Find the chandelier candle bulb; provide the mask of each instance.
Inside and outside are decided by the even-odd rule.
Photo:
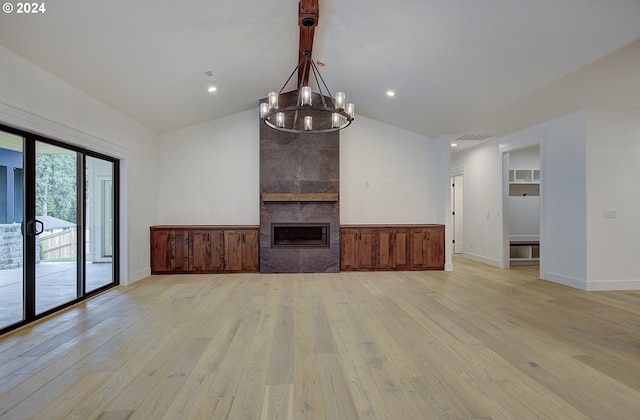
[[[312,116],[305,116],[304,119],[304,128],[307,132],[308,131],[312,130]]]
[[[340,127],[340,114],[336,113],[333,113],[332,116],[332,128],[335,128]]]
[[[312,104],[311,100],[311,96],[312,92],[310,87],[308,86],[303,86],[301,89],[301,99],[302,105],[311,106]]]
[[[278,93],[276,92],[270,92],[268,95],[269,109],[277,109],[278,107]]]
[[[260,103],[260,117],[262,118],[266,117],[265,116],[269,111],[269,103],[265,102],[261,102],[263,103]]]
[[[338,109],[344,109],[345,107],[346,96],[344,92],[337,92],[335,96],[335,107]]]
[[[345,110],[350,117],[351,118],[353,119],[355,116],[355,107],[353,103],[348,103],[346,106]]]
[[[276,126],[280,128],[283,128],[285,125],[285,114],[282,112],[278,112],[276,115]]]

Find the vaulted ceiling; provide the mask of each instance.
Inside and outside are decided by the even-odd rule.
[[[529,113],[548,110],[539,92],[565,99],[564,86],[592,64],[626,45],[634,59],[630,65],[640,66],[640,43],[629,44],[640,38],[640,0],[358,0],[319,0],[319,19],[313,47],[314,60],[326,63],[320,70],[331,91],[345,90],[358,114],[432,137],[444,134],[493,133],[505,131],[504,122],[523,115],[509,115],[514,109]],[[0,44],[153,130],[160,133],[256,108],[258,100],[274,89],[278,91],[296,65],[298,53],[298,0],[188,1],[68,0],[45,2],[46,12],[32,15],[0,14]],[[637,84],[612,90],[624,106],[640,106]],[[213,70],[217,92],[208,93],[204,70]],[[532,108],[526,98],[534,98],[544,105]],[[395,98],[385,96],[388,89],[395,90]],[[598,100],[591,100],[584,106],[598,106]]]

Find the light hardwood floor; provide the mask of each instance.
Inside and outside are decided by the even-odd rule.
[[[163,419],[349,419],[640,419],[640,292],[583,292],[537,279],[537,268],[523,267],[504,270],[456,258],[454,272],[397,272],[271,275],[252,274],[155,276],[105,293],[36,324],[0,338],[0,419]]]

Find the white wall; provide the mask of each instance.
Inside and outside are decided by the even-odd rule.
[[[510,152],[509,160],[510,166],[509,164],[510,169],[540,169],[540,154],[539,145],[534,146],[528,147]]]
[[[448,182],[448,160],[448,143],[444,150],[436,140],[364,117],[358,116],[356,122],[341,132],[340,147],[340,184],[341,224],[415,224],[444,223],[444,204],[442,194],[442,182]]]
[[[584,287],[586,278],[585,265],[585,175],[584,152],[585,132],[584,127],[585,121],[583,111],[544,123],[454,154],[452,158],[452,168],[463,168],[465,177],[464,250],[465,257],[500,267],[508,267],[508,239],[505,224],[509,219],[506,172],[503,167],[503,154],[540,144],[541,180],[541,213],[545,224],[541,229],[541,277],[577,287]],[[570,249],[564,249],[570,244]]]
[[[498,170],[502,165],[502,154],[533,145],[540,145],[541,183],[540,189],[541,211],[541,257],[540,274],[541,278],[585,290],[621,290],[640,289],[640,260],[636,256],[635,248],[640,231],[640,196],[636,195],[640,154],[640,110],[616,110],[590,109],[573,113],[526,129],[468,150],[454,153],[451,168],[464,170],[465,180],[465,257],[500,266],[507,267],[504,229],[493,221],[494,209],[499,207],[504,181]],[[617,218],[604,218],[604,210],[617,210]]]
[[[500,267],[503,263],[502,248],[503,243],[502,234],[502,157],[498,147],[498,139],[494,139],[479,146],[452,154],[451,167],[454,171],[464,170],[464,209],[463,230],[464,244],[463,254],[467,258]]]
[[[86,94],[0,46],[0,62],[2,66],[0,73],[0,123],[40,134],[121,159],[121,263],[120,278],[122,285],[132,282],[149,275],[149,226],[157,223],[158,182],[157,171],[157,137],[155,133]]]
[[[542,128],[541,161],[541,221],[540,274],[542,278],[581,289],[586,289],[586,163],[585,159],[586,129],[586,116],[584,110],[543,124],[537,128]]]
[[[162,187],[159,194],[160,224],[228,224],[259,225],[259,123],[257,109],[224,118],[189,127],[159,136],[159,183]],[[357,122],[340,132],[341,224],[376,224],[445,223],[443,200],[439,197],[445,189],[440,183],[449,181],[442,176],[448,172],[448,144],[443,148],[439,142],[417,134],[359,116]]]
[[[640,110],[611,110],[596,109],[588,111],[586,159],[587,163],[587,269],[589,290],[640,289],[640,259],[637,252],[640,235],[640,197],[638,185],[640,178]],[[615,210],[618,218],[604,218],[604,210]]]
[[[159,135],[159,183],[161,187],[159,194],[160,224],[169,224],[259,225],[259,122],[257,109]]]

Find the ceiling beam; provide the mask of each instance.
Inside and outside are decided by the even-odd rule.
[[[311,54],[313,46],[314,33],[319,19],[319,11],[318,0],[300,0],[299,5],[299,17],[298,22],[300,30],[299,33],[299,62],[301,62],[305,54],[306,53]],[[298,69],[298,86],[307,85],[309,80],[310,63],[308,62]]]

